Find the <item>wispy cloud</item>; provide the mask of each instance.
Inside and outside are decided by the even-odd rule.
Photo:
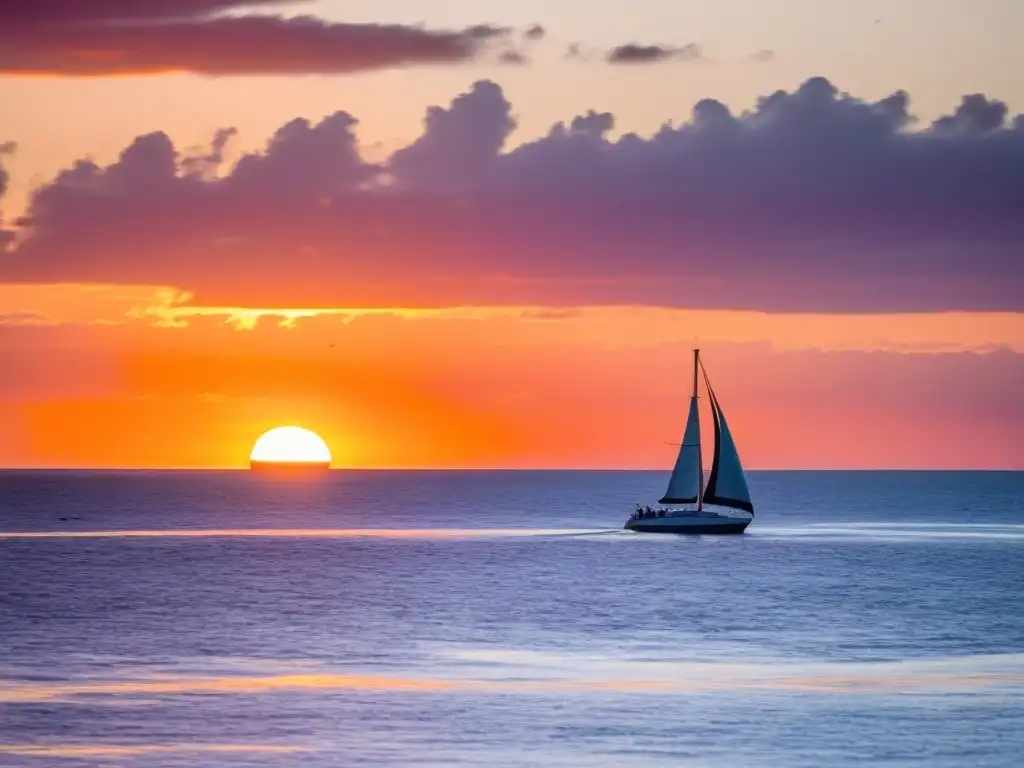
[[[696,61],[704,59],[704,55],[700,46],[695,43],[690,43],[680,47],[657,45],[644,45],[633,43],[628,43],[616,47],[607,53],[606,60],[613,64],[652,64],[671,60],[682,61]]]
[[[41,326],[54,325],[58,322],[51,317],[43,313],[32,311],[23,310],[19,311],[4,313],[0,313],[0,326],[20,325],[35,326]]]
[[[775,61],[777,57],[776,51],[769,49],[762,49],[750,55],[749,59],[762,63],[769,63]]]
[[[499,57],[500,62],[504,64],[519,65],[529,64],[530,60],[528,56],[522,52],[514,49],[502,52]]]

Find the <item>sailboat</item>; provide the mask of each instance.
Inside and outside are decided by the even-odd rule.
[[[694,349],[693,391],[682,444],[665,494],[659,503],[669,507],[655,510],[638,508],[623,527],[629,530],[652,533],[695,534],[740,534],[745,530],[754,517],[754,510],[740,458],[723,413],[700,358],[700,350]],[[704,481],[698,400],[698,386],[701,373],[708,394],[714,423],[714,454],[710,473],[706,486]],[[707,505],[725,508],[721,511],[706,510]],[[676,508],[695,504],[695,508]]]

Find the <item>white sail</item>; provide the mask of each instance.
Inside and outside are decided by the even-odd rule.
[[[706,371],[704,377],[710,400],[715,423],[715,451],[711,471],[703,498],[704,503],[744,510],[753,513],[753,507],[740,457],[723,413],[710,384]]]
[[[679,504],[696,502],[700,494],[701,477],[700,432],[698,402],[697,397],[692,397],[682,445],[664,497],[659,502],[663,504]]]

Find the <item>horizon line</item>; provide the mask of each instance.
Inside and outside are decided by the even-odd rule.
[[[671,468],[562,467],[335,467],[331,466],[323,471],[331,473],[346,473],[395,472],[422,473],[565,472],[613,472],[617,473],[636,472],[650,472],[671,473]],[[263,474],[245,466],[163,466],[143,467],[83,466],[0,466],[0,473],[62,472],[131,473],[163,472],[170,473],[243,473],[258,476]],[[784,472],[987,472],[1024,472],[1024,466],[1016,468],[1006,467],[785,467],[745,469],[749,473]]]

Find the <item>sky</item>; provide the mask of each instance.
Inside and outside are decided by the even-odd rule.
[[[339,466],[365,468],[666,468],[672,465],[690,394],[692,346],[697,343],[748,468],[1024,468],[1024,89],[1024,53],[1013,34],[1024,25],[1024,6],[1014,1],[678,0],[502,2],[187,0],[0,0],[0,444],[0,467],[241,467],[262,430],[295,423],[323,435]]]

